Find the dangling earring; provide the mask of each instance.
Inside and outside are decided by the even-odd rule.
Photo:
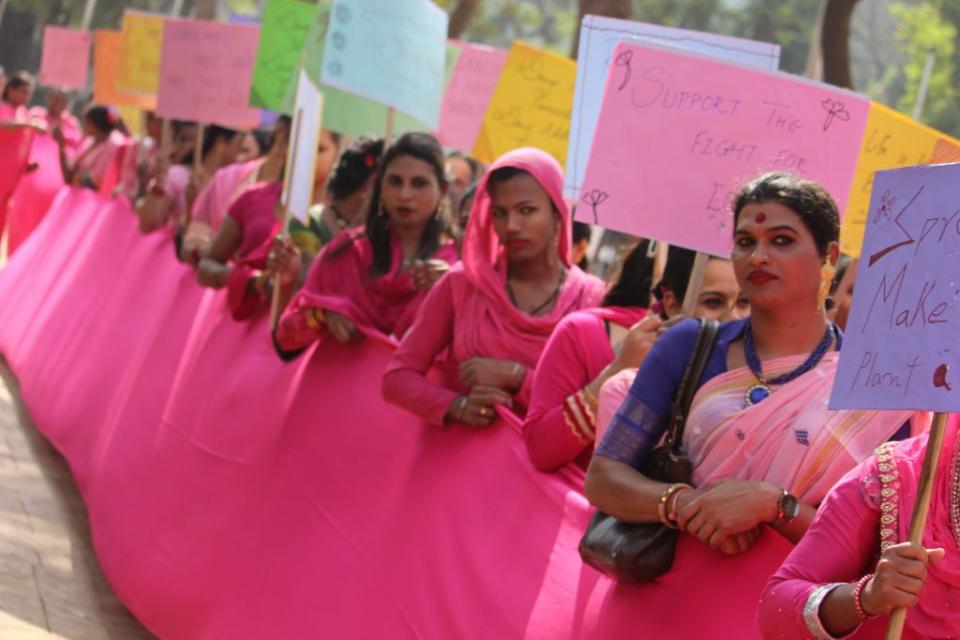
[[[820,283],[818,291],[817,304],[817,310],[823,309],[832,287],[832,283],[835,276],[836,270],[835,266],[828,261],[822,265],[820,272]]]

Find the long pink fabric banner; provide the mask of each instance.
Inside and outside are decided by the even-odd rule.
[[[572,467],[557,474],[540,474],[531,467],[516,424],[505,420],[488,429],[434,429],[380,400],[380,376],[393,350],[386,339],[345,347],[330,342],[290,363],[282,363],[273,352],[265,319],[242,325],[231,320],[221,292],[200,290],[191,271],[175,261],[168,235],[140,236],[127,203],[106,201],[94,192],[63,188],[45,219],[0,275],[0,327],[0,349],[19,378],[24,400],[35,423],[68,459],[88,507],[95,545],[106,574],[122,600],[152,631],[165,638],[525,638],[638,637],[635,613],[656,605],[633,587],[615,585],[581,563],[575,548],[592,512],[581,492],[582,474]],[[758,637],[750,611],[748,620],[724,619],[724,629],[738,638]],[[689,598],[709,598],[718,585],[691,581],[684,587]],[[753,586],[758,591],[774,567],[758,567]],[[716,620],[702,620],[704,635],[717,631]],[[680,553],[676,565],[694,562],[693,554]]]

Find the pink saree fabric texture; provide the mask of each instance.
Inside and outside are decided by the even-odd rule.
[[[56,141],[48,134],[39,132],[34,135],[29,154],[29,162],[31,170],[22,174],[10,199],[9,220],[9,239],[8,250],[11,256],[39,224],[49,209],[57,192],[65,185],[59,159],[59,150]]]
[[[31,128],[18,128],[14,129],[0,129],[0,238],[6,233],[9,202],[29,162],[31,143],[36,131]]]
[[[385,336],[348,347],[329,341],[287,364],[275,357],[265,317],[245,324],[231,320],[223,291],[200,289],[190,268],[175,261],[166,234],[142,235],[125,199],[107,200],[91,190],[65,188],[58,193],[49,213],[0,274],[0,299],[17,302],[0,305],[0,350],[20,380],[24,401],[36,425],[68,459],[88,507],[95,546],[105,573],[122,600],[151,630],[163,638],[521,638],[542,639],[643,637],[669,638],[674,620],[665,619],[649,628],[637,626],[669,596],[711,602],[718,584],[692,579],[709,548],[681,543],[676,568],[662,580],[683,583],[674,591],[617,586],[582,564],[575,548],[592,512],[580,491],[582,472],[570,464],[558,474],[539,474],[531,466],[517,422],[508,415],[490,428],[437,430],[380,399],[379,381],[395,345]],[[733,619],[718,609],[718,617],[693,622],[701,637],[756,638],[755,621]],[[753,550],[776,549],[777,564],[744,566],[735,558],[717,557],[731,573],[748,573],[759,589],[785,554],[783,541],[769,534]]]

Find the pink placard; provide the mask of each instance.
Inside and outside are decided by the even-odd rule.
[[[162,117],[239,127],[256,127],[260,120],[260,111],[247,106],[260,28],[256,26],[185,20],[167,20],[164,28],[157,108],[157,114]]]
[[[477,137],[488,105],[495,89],[507,57],[507,51],[461,42],[453,42],[461,51],[441,105],[440,125],[436,135],[443,145],[469,152],[473,147]]]
[[[779,72],[757,70],[656,47],[623,42],[617,46],[609,71],[602,108],[577,209],[577,219],[725,257],[732,247],[731,197],[741,185],[765,171],[789,171],[819,182],[832,194],[843,212],[856,163],[869,107],[867,99],[852,93]]]
[[[89,68],[91,36],[88,31],[49,26],[44,28],[40,70],[40,84],[82,90],[86,88]]]

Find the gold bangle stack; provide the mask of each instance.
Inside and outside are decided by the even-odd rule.
[[[667,487],[662,493],[659,499],[658,506],[658,513],[661,521],[666,527],[675,529],[679,528],[674,520],[671,519],[668,510],[668,505],[671,497],[679,491],[692,488],[691,485],[684,483],[674,483]]]
[[[320,315],[320,310],[314,307],[309,307],[305,313],[305,319],[308,326],[315,330],[321,329],[323,325],[323,321]]]

